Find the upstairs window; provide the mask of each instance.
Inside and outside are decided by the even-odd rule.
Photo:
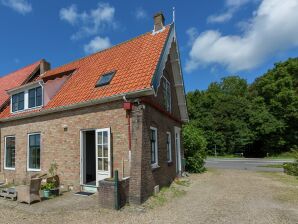
[[[16,94],[15,93],[12,97],[12,112],[14,112],[24,110],[24,92],[20,92],[20,93]]]
[[[42,105],[42,87],[39,86],[39,87],[34,88],[29,90],[28,92],[29,96],[28,103],[28,108],[33,108],[38,107]]]
[[[116,72],[117,71],[112,71],[110,72],[105,74],[101,76],[99,80],[97,82],[95,87],[99,87],[101,86],[108,85],[111,81]]]
[[[163,89],[164,101],[164,105],[167,112],[171,112],[171,89],[170,82],[165,78],[164,77],[163,84]]]

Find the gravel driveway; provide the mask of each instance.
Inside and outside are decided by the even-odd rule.
[[[161,205],[157,205],[151,208],[145,206],[139,207],[128,206],[119,212],[100,209],[97,205],[97,200],[96,195],[89,197],[83,197],[75,196],[70,193],[63,196],[57,200],[51,200],[29,206],[8,201],[0,200],[0,223],[74,223],[176,223],[228,224],[279,224],[298,223],[298,181],[284,176],[280,174],[259,173],[251,171],[231,170],[212,170],[200,175],[193,175],[189,178],[191,183],[189,187],[185,187],[186,194],[172,199]]]

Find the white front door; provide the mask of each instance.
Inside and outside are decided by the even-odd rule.
[[[175,127],[175,140],[176,162],[176,173],[179,175],[181,175],[181,141],[180,143],[181,128]]]
[[[97,129],[96,132],[96,184],[98,187],[98,181],[102,180],[106,178],[110,178],[111,176],[111,153],[110,132],[110,128],[105,128],[107,129]]]

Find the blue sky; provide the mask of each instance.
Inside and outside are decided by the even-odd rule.
[[[182,62],[186,90],[206,89],[210,83],[231,74],[236,74],[246,79],[250,82],[273,66],[274,62],[285,60],[289,57],[298,57],[298,0],[223,0],[155,1],[102,1],[90,0],[86,1],[70,0],[51,1],[47,0],[40,1],[34,0],[0,0],[0,75],[4,75],[44,57],[54,67],[64,64],[115,44],[122,42],[153,29],[153,13],[163,10],[168,24],[172,21],[172,6],[176,7],[176,26]]]

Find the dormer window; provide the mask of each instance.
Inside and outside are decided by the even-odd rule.
[[[40,86],[32,89],[31,89],[28,91],[29,95],[28,108],[33,108],[38,107],[42,105],[42,87]]]
[[[44,89],[42,85],[42,83],[38,82],[39,83],[35,83],[29,84],[18,89],[10,90],[11,98],[11,113],[15,113],[32,109],[38,108],[43,106],[43,101],[44,103],[43,97],[43,93]]]
[[[20,111],[24,110],[25,103],[24,98],[24,92],[22,92],[12,95],[12,112]]]
[[[116,72],[117,71],[113,71],[109,72],[105,74],[103,74],[97,82],[95,86],[96,87],[105,86],[103,85],[108,85],[111,81],[113,77]]]

